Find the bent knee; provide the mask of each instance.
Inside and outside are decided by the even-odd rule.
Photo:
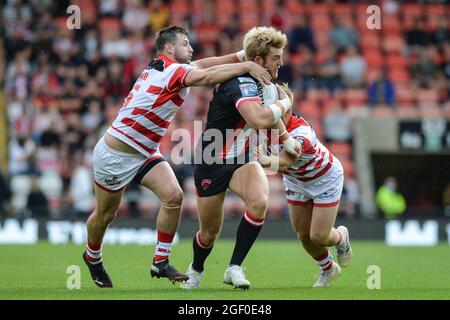
[[[220,232],[220,228],[211,228],[213,229],[203,230],[202,231],[200,235],[202,244],[209,247],[210,246],[214,243],[218,236]]]
[[[302,242],[302,243],[311,242],[311,240],[310,236],[308,232],[301,232],[295,231],[297,232],[297,236],[298,240]]]
[[[321,233],[314,232],[312,233],[311,233],[309,237],[310,237],[311,241],[312,241],[316,244],[320,246],[326,246],[326,243],[328,239],[329,234]]]
[[[247,204],[248,210],[250,214],[258,218],[264,218],[266,212],[268,207],[268,196],[266,195],[260,195],[262,196],[255,197],[249,200]]]
[[[175,188],[167,191],[163,194],[162,194],[160,199],[162,203],[169,207],[178,207],[182,205],[184,196],[182,191],[181,188]]]
[[[96,209],[96,213],[98,218],[97,221],[98,221],[103,225],[109,225],[115,218],[117,214],[118,208],[107,208],[109,209],[101,210]]]

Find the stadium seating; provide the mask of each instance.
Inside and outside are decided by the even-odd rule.
[[[399,5],[397,10],[388,10],[382,5],[382,30],[371,30],[367,28],[367,3],[360,1],[348,3],[340,1],[233,0],[227,1],[203,0],[171,0],[163,2],[170,14],[169,24],[189,23],[194,37],[192,44],[196,49],[195,58],[202,58],[204,54],[219,54],[239,49],[243,34],[253,26],[270,23],[270,17],[275,13],[282,15],[287,21],[283,26],[285,32],[290,35],[292,24],[299,15],[305,16],[312,33],[315,47],[314,60],[320,64],[330,46],[329,40],[335,18],[339,17],[347,25],[359,33],[358,47],[367,66],[364,84],[354,87],[346,87],[340,82],[336,89],[330,90],[324,87],[318,74],[313,84],[305,88],[298,68],[304,60],[304,54],[301,50],[291,52],[285,63],[291,70],[291,87],[295,88],[296,103],[294,109],[311,122],[319,138],[323,135],[323,117],[340,101],[349,114],[367,108],[369,83],[377,79],[382,69],[386,69],[388,77],[394,84],[395,104],[387,106],[382,102],[376,103],[369,111],[372,116],[409,118],[443,116],[449,118],[450,112],[448,82],[442,70],[425,87],[411,71],[420,57],[406,43],[405,33],[413,28],[416,18],[424,19],[425,32],[437,30],[439,17],[450,17],[450,6],[432,1],[408,1]],[[142,40],[136,40],[143,49],[132,53],[131,57],[116,57],[117,61],[105,60],[87,63],[87,50],[94,44],[85,40],[83,32],[78,32],[73,40],[79,43],[79,48],[70,48],[70,39],[66,25],[66,12],[52,8],[52,39],[68,51],[67,56],[61,55],[50,45],[51,54],[42,59],[36,51],[25,59],[30,66],[27,76],[26,109],[25,116],[32,117],[42,109],[42,105],[51,105],[65,121],[70,109],[64,109],[63,95],[74,95],[81,98],[79,114],[85,117],[89,112],[85,110],[90,99],[100,99],[102,124],[90,132],[84,131],[81,119],[76,125],[88,141],[95,141],[104,129],[102,125],[113,119],[124,97],[113,97],[104,84],[110,75],[111,62],[118,62],[122,71],[127,68],[127,74],[133,75],[134,69],[144,68],[154,53],[154,32],[147,27],[142,29]],[[119,13],[104,14],[99,1],[83,0],[73,0],[69,2],[78,5],[82,12],[82,23],[95,29],[98,35],[96,47],[100,49],[104,43],[117,37],[126,41],[133,37],[125,27],[122,17],[133,1],[118,1]],[[43,175],[41,179],[41,186],[50,200],[50,206],[56,210],[62,206],[70,176],[70,169],[65,169],[61,163],[60,173],[62,182],[54,176]],[[204,119],[211,91],[206,89],[193,92],[187,108],[181,108],[179,117],[190,119]],[[30,191],[31,183],[25,176],[13,176],[10,183],[13,191],[13,205],[20,213],[26,205],[24,198]],[[330,141],[328,147],[343,163],[345,170],[354,171],[351,141],[345,143]],[[279,177],[270,177],[272,197],[270,212],[274,212],[274,217],[283,215],[284,199],[283,189]],[[185,195],[184,210],[188,215],[196,216],[196,203],[192,177],[187,177],[184,184]],[[37,79],[48,76],[55,79],[55,90],[46,95],[35,91]],[[22,39],[34,48],[38,41],[35,37],[41,16],[36,16],[32,25],[23,23],[29,37]],[[15,93],[10,90],[11,84],[20,83],[19,76],[9,76],[13,72],[7,68],[5,88],[8,83],[7,99],[16,100]],[[158,202],[144,198],[140,204],[142,211],[152,217],[158,207]],[[242,212],[242,201],[231,195],[225,206],[235,213]],[[443,61],[442,49],[433,43],[430,47],[437,53],[433,59],[438,68]],[[233,29],[230,41],[220,42],[225,28]],[[93,73],[89,79],[77,79],[85,66]],[[37,132],[31,127],[28,138],[37,142],[42,132]],[[94,82],[95,98],[85,92],[88,82]],[[16,122],[10,121],[10,134],[14,139],[18,134],[15,129]],[[6,62],[11,65],[21,54],[16,51]],[[91,146],[81,144],[80,151],[89,154]],[[345,57],[346,53],[344,49],[338,53],[337,64]],[[152,1],[144,1],[146,10],[152,10]],[[80,70],[72,71],[71,63],[81,64]],[[50,70],[41,73],[40,68],[42,62]],[[167,154],[171,147],[167,145],[161,149]],[[64,87],[73,80],[76,87]],[[284,6],[281,12],[275,12],[280,4]],[[39,2],[29,0],[31,7]],[[70,163],[70,159],[62,159],[62,163]],[[231,25],[237,17],[238,23]]]

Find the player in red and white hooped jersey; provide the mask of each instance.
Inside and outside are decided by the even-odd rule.
[[[151,190],[159,197],[161,205],[157,220],[157,243],[154,257],[150,272],[152,276],[169,278],[172,282],[188,280],[186,276],[178,272],[168,261],[172,242],[179,224],[183,194],[173,171],[159,152],[159,144],[176,113],[188,95],[190,86],[200,86],[220,83],[239,75],[249,73],[262,83],[269,84],[271,78],[266,70],[254,62],[242,62],[245,58],[245,54],[240,52],[220,57],[206,58],[190,63],[193,51],[188,39],[188,32],[180,27],[173,26],[161,30],[156,36],[156,47],[159,54],[142,73],[127,97],[114,122],[97,144],[94,150],[93,164],[96,196],[96,209],[87,220],[88,242],[87,249],[82,255],[89,269],[93,280],[99,287],[112,287],[112,282],[102,264],[102,246],[103,238],[108,226],[115,217],[121,201],[124,189],[132,180]]]
[[[340,267],[347,267],[351,259],[352,255],[347,227],[341,226],[337,228],[333,227],[336,217],[343,186],[343,167],[339,161],[317,138],[312,126],[304,119],[291,113],[285,115],[283,120],[289,133],[303,145],[300,158],[294,158],[282,149],[278,155],[265,155],[261,145],[253,151],[262,166],[282,173],[288,201],[291,222],[294,229],[305,250],[310,254],[321,268],[321,272],[313,287],[327,287],[341,272]],[[327,248],[332,246],[336,248],[339,265],[333,261],[333,257]]]

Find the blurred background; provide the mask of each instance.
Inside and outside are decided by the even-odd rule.
[[[241,50],[243,36],[250,27],[261,25],[273,26],[285,32],[289,39],[278,81],[287,82],[295,92],[295,111],[312,124],[318,136],[343,164],[345,172],[345,185],[338,219],[357,221],[382,221],[390,219],[449,219],[450,215],[450,8],[448,1],[325,1],[269,0],[222,1],[206,0],[111,0],[95,1],[5,0],[1,5],[0,62],[0,218],[32,218],[85,220],[93,209],[92,150],[114,118],[137,77],[155,56],[155,32],[168,25],[175,24],[189,29],[195,59],[226,54]],[[179,142],[171,142],[171,133],[179,127],[193,131],[194,120],[205,120],[212,88],[193,88],[162,142],[161,151],[169,162],[172,147]],[[135,185],[129,185],[119,212],[119,220],[131,218],[154,219],[160,204],[153,194]],[[195,221],[197,212],[191,165],[172,165],[185,192],[183,219]],[[288,221],[284,187],[280,176],[270,176],[269,219]],[[241,217],[244,208],[241,200],[230,194],[225,203],[226,218]],[[81,29],[67,29],[66,22],[70,14],[65,11],[72,3],[81,9]],[[369,29],[367,7],[376,3],[381,10],[381,29]]]

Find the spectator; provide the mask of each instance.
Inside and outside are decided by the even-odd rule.
[[[273,12],[268,18],[268,24],[272,26],[281,31],[286,32],[287,27],[291,24],[291,16],[285,5],[285,1],[283,0],[277,0],[275,4],[275,7],[272,12]]]
[[[310,28],[304,15],[300,15],[296,20],[295,18],[295,24],[291,30],[289,34],[289,43],[288,41],[289,49],[290,53],[296,53],[300,51],[300,46],[304,46],[308,47],[311,51],[315,52],[316,48],[312,29]]]
[[[395,101],[395,94],[394,83],[388,77],[386,66],[378,73],[377,78],[370,83],[368,87],[368,102],[371,107],[373,107],[377,104],[386,104],[390,106],[390,107],[394,107]]]
[[[404,213],[406,209],[406,203],[404,198],[401,194],[397,192],[397,179],[394,177],[387,177],[384,182],[384,183],[378,190],[376,194],[376,202],[378,207],[383,214],[386,219],[393,219],[400,215]]]
[[[444,215],[447,217],[450,217],[450,182],[445,188],[442,197],[442,203],[444,211]]]
[[[324,52],[324,56],[323,61],[318,64],[318,70],[319,86],[326,89],[333,95],[336,90],[342,86],[340,78],[340,66],[337,57],[337,52],[335,46],[329,44]]]
[[[36,148],[35,144],[32,140],[25,136],[20,136],[15,139],[11,141],[9,151],[9,171],[10,175],[29,174],[33,172],[33,168],[32,163]]]
[[[149,18],[149,14],[142,1],[143,0],[131,0],[126,2],[126,7],[122,18],[122,22],[125,28],[129,33],[133,33],[137,31],[142,31],[148,24]]]
[[[433,32],[432,31],[431,40],[434,45],[441,47],[446,43],[450,43],[450,32],[448,22],[448,17],[444,16],[440,16],[438,20],[438,25],[437,29]]]
[[[29,193],[27,203],[27,209],[31,215],[31,216],[36,217],[49,217],[50,212],[47,198],[40,188],[36,177],[33,177],[32,180],[31,192]]]
[[[346,175],[344,181],[344,186],[340,206],[340,211],[345,214],[346,218],[355,218],[358,212],[359,208],[359,202],[360,198],[358,184],[354,178],[352,174],[345,173]]]
[[[329,39],[332,44],[336,46],[339,53],[347,50],[347,48],[351,46],[355,46],[359,45],[359,35],[357,31],[352,27],[348,25],[349,21],[344,20],[344,18],[338,15],[334,20],[332,30],[330,33]]]
[[[443,72],[444,76],[447,80],[448,82],[450,79],[450,42],[449,42],[445,44],[443,48],[443,60],[440,66],[440,70]]]
[[[150,28],[153,33],[169,25],[169,11],[166,5],[163,4],[161,0],[153,0],[155,1],[151,1],[151,7],[149,15],[149,22]]]
[[[292,64],[290,61],[290,55],[288,51],[284,51],[284,59],[283,57],[284,64],[278,71],[278,75],[277,82],[283,82],[291,84],[294,80],[294,75],[293,77],[294,72]]]
[[[342,59],[340,67],[341,67],[341,74],[344,85],[349,88],[357,88],[361,87],[364,83],[367,65],[363,57],[359,54],[356,46],[350,45],[347,50],[347,55]]]
[[[351,130],[351,120],[349,116],[345,111],[341,102],[337,101],[334,105],[331,111],[327,113],[324,117],[324,133],[325,141],[328,142],[332,141],[339,142],[350,142],[352,137]]]
[[[121,14],[121,0],[103,0],[99,2],[99,12],[101,16],[106,16],[119,17]]]
[[[81,152],[77,152],[75,155],[75,160],[76,166],[73,172],[71,179],[69,193],[72,210],[76,218],[87,218],[90,214],[95,204],[95,200],[93,186],[93,180],[90,167],[86,165],[84,161],[83,156]]]
[[[414,54],[419,53],[428,42],[428,36],[423,19],[419,17],[415,17],[413,24],[413,28],[409,30],[405,33],[406,42],[409,47],[410,52]]]
[[[11,195],[11,191],[9,187],[9,184],[7,180],[3,175],[1,171],[0,172],[0,217],[2,218],[6,217],[7,209],[7,205],[10,199]]]
[[[314,55],[312,51],[308,47],[304,47],[302,51],[302,62],[297,66],[299,74],[301,75],[301,88],[305,94],[309,89],[318,87],[318,82],[316,76],[317,68]]]
[[[432,88],[435,82],[437,75],[438,70],[437,65],[434,60],[434,56],[436,53],[434,47],[429,47],[425,50],[421,50],[420,53],[419,58],[415,64],[411,68],[412,75],[418,86],[429,88]]]

